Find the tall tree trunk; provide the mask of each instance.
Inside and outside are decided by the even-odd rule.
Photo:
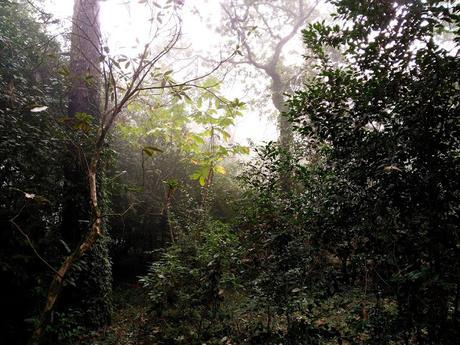
[[[99,0],[75,0],[74,4],[73,21],[71,37],[70,70],[70,78],[71,86],[69,94],[68,116],[72,117],[79,113],[86,113],[98,119],[100,111],[100,76],[99,63],[101,54],[100,47],[101,34],[98,20],[99,8]],[[82,234],[88,225],[89,215],[89,206],[87,200],[87,185],[85,177],[87,168],[84,164],[83,154],[78,147],[69,146],[70,153],[64,168],[66,184],[64,191],[64,200],[62,220],[62,230],[63,238],[69,245],[74,246],[81,240]]]
[[[73,117],[80,113],[91,115],[95,124],[101,121],[101,61],[102,53],[99,17],[100,8],[99,0],[75,0],[71,38],[70,71],[71,87],[69,91],[69,101],[68,116]],[[84,326],[96,329],[110,321],[111,311],[111,269],[106,238],[105,239],[95,243],[87,254],[83,272],[74,275],[76,287],[66,287],[63,292],[62,301],[64,307],[68,305],[85,312]],[[94,221],[94,212],[88,201],[88,194],[92,190],[87,178],[91,173],[87,162],[90,158],[84,156],[83,152],[75,152],[75,147],[69,147],[69,157],[65,172],[68,183],[63,211],[62,233],[65,241],[70,240],[70,245],[72,249],[82,241],[90,226],[90,221]],[[102,196],[101,176],[103,171],[96,171],[92,172],[98,175],[99,192],[97,196],[100,200]],[[102,208],[107,207],[102,199]],[[105,226],[101,220],[101,227]],[[88,156],[95,153],[91,151]]]
[[[278,111],[278,128],[279,132],[278,141],[281,147],[288,151],[292,148],[293,140],[293,134],[292,127],[286,117],[281,115],[288,110],[285,104],[284,95],[288,90],[288,83],[286,78],[282,78],[280,71],[283,62],[281,56],[286,45],[297,33],[300,28],[304,25],[314,12],[320,1],[318,0],[311,3],[303,0],[295,0],[276,2],[258,2],[242,0],[243,1],[230,1],[228,5],[221,6],[230,24],[228,28],[240,39],[243,59],[239,62],[251,65],[267,74],[271,81],[270,90],[273,104]],[[265,29],[263,39],[269,41],[273,46],[273,52],[268,56],[259,53],[257,48],[249,44],[249,37],[248,28],[254,25],[255,17],[250,13],[255,13],[262,18],[261,28]],[[289,31],[282,37],[272,29],[271,24],[278,20],[280,15],[286,19],[285,27]],[[262,40],[260,44],[266,44]]]
[[[278,72],[272,70],[269,74],[272,80],[271,85],[271,90],[272,100],[273,104],[278,111],[278,123],[279,137],[278,141],[282,148],[289,150],[293,142],[293,134],[292,127],[288,120],[286,116],[283,115],[288,109],[285,102],[284,95],[287,91],[286,89],[286,85],[282,82],[281,77]]]
[[[97,168],[102,149],[102,142],[95,149],[88,165],[84,164],[84,153],[79,151],[79,145],[70,146],[64,172],[67,183],[64,187],[64,197],[61,230],[64,239],[74,250],[64,261],[54,276],[49,289],[45,306],[41,314],[38,325],[34,331],[29,341],[29,345],[37,345],[41,342],[56,302],[61,294],[65,278],[74,263],[82,256],[90,251],[102,233],[102,222],[101,211],[98,203],[97,180]],[[69,104],[68,115],[72,117],[79,113],[85,113],[91,115],[96,121],[100,115],[100,78],[101,36],[98,18],[99,12],[99,0],[75,0],[71,41],[70,75],[71,87],[69,94]],[[88,260],[94,261],[94,256],[107,255],[107,251],[100,250]],[[83,290],[79,292],[80,299],[89,298],[85,294],[95,293]],[[98,272],[85,272],[94,275]]]
[[[293,139],[293,133],[292,126],[285,115],[284,115],[288,110],[284,97],[286,92],[287,94],[286,85],[282,80],[280,75],[276,70],[276,66],[267,70],[267,73],[270,77],[272,81],[271,86],[272,103],[278,111],[277,117],[278,121],[278,129],[279,131],[278,142],[282,149],[288,152],[292,149]],[[281,186],[283,191],[287,194],[291,193],[292,185],[292,176],[289,172],[285,172],[283,176],[281,176]]]
[[[101,45],[101,36],[99,20],[98,18],[100,9],[99,0],[75,0],[74,5],[74,10],[71,41],[70,68],[71,86],[69,97],[69,115],[72,116],[79,112],[87,113],[98,119],[100,112],[100,85],[101,73],[100,69]]]

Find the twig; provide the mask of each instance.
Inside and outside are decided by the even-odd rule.
[[[33,244],[30,238],[29,237],[21,228],[16,222],[16,219],[19,217],[26,205],[24,204],[21,208],[19,212],[12,218],[9,221],[18,231],[26,240],[28,244],[35,254],[39,259],[41,261],[54,273],[60,277],[63,278],[58,271],[41,256]]]

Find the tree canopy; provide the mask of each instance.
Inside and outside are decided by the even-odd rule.
[[[95,344],[104,345],[153,344],[388,344],[457,344],[460,326],[459,206],[460,188],[460,5],[454,0],[369,1],[329,0],[333,15],[323,18],[327,5],[317,1],[273,1],[221,0],[213,18],[200,18],[220,35],[221,51],[210,45],[211,57],[196,57],[186,22],[210,12],[184,1],[150,0],[122,4],[129,12],[136,9],[149,18],[145,27],[145,41],[131,37],[134,47],[116,48],[99,14],[115,5],[93,0],[75,0],[72,23],[62,37],[46,2],[8,0],[0,5],[0,275],[4,287],[0,307],[5,319],[0,328],[0,338],[10,344]],[[259,90],[270,84],[272,101],[280,113],[281,137],[276,141],[246,145],[236,139],[240,119],[258,110],[249,132],[259,131],[268,100]],[[296,35],[304,41],[296,50],[283,50]],[[242,65],[250,65],[265,72],[249,75]],[[291,59],[304,58],[303,66],[283,63]],[[251,90],[242,97],[231,88],[236,84],[242,90]]]

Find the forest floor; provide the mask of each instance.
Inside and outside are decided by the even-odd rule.
[[[146,300],[147,296],[141,287],[136,283],[120,285],[114,289],[114,311],[111,325],[104,328],[92,335],[91,343],[95,345],[153,345],[155,329],[150,329],[148,319],[148,310]]]

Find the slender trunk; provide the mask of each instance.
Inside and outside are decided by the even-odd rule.
[[[171,243],[175,243],[175,235],[172,227],[169,221],[169,212],[171,204],[171,200],[175,189],[171,186],[168,186],[168,188],[167,192],[165,196],[165,204],[163,209],[161,213],[162,215],[163,221],[165,225],[169,231],[169,235],[170,237]]]
[[[267,303],[267,330],[268,334],[271,334],[271,312],[270,303]]]
[[[202,228],[204,228],[208,219],[209,215],[208,211],[209,193],[210,187],[211,187],[214,175],[214,167],[215,166],[211,165],[209,172],[205,180],[204,186],[202,188],[202,196],[201,205],[202,213],[200,221],[198,225],[197,230],[195,233],[196,238],[200,237],[202,233]]]
[[[203,187],[202,198],[202,202],[201,202],[203,210],[207,210],[207,206],[209,193],[209,190],[211,186],[213,180],[214,174],[214,168],[212,165],[211,167],[208,174],[208,175],[205,180],[205,183]]]
[[[271,89],[272,97],[272,101],[278,112],[278,122],[279,136],[278,142],[281,148],[288,152],[291,150],[293,142],[293,134],[292,127],[284,113],[288,111],[284,98],[284,94],[286,91],[286,86],[284,85],[278,72],[274,68],[269,74],[272,80]],[[281,188],[287,195],[292,191],[292,179],[289,172],[285,172],[283,177],[281,175]]]
[[[97,194],[97,166],[100,154],[100,148],[95,154],[91,161],[88,173],[88,182],[90,193],[90,199],[92,218],[90,230],[80,244],[64,261],[54,276],[48,292],[45,306],[40,317],[39,322],[30,339],[29,345],[39,345],[42,339],[43,335],[50,320],[51,313],[62,289],[65,277],[72,265],[91,248],[96,241],[102,234],[102,219],[100,209],[98,205]]]
[[[454,312],[453,317],[454,315],[454,321],[458,323],[460,323],[460,283],[457,283],[456,286],[456,292],[455,299]]]
[[[88,167],[83,166],[81,153],[69,155],[64,174],[69,183],[64,187],[64,195],[62,227],[63,237],[71,246],[77,244],[74,250],[63,262],[53,278],[49,288],[44,308],[40,316],[38,325],[29,339],[29,345],[40,345],[54,307],[61,293],[66,276],[75,262],[91,249],[93,245],[102,234],[102,220],[97,198],[97,169],[102,149],[102,144],[97,145]],[[101,54],[100,50],[101,34],[98,20],[99,10],[99,0],[75,0],[71,41],[70,76],[71,87],[69,93],[69,102],[68,115],[72,117],[79,113],[91,114],[96,121],[99,117],[100,111],[100,58]],[[81,233],[80,221],[90,218],[90,226],[85,236]],[[89,191],[90,208],[87,207]],[[98,133],[98,138],[103,134]]]
[[[293,136],[292,127],[288,120],[286,116],[283,115],[288,109],[285,102],[284,95],[286,92],[286,86],[284,85],[278,72],[274,71],[269,75],[272,79],[271,89],[272,97],[272,101],[279,113],[278,116],[279,142],[284,149],[289,150],[292,144],[293,140]]]

